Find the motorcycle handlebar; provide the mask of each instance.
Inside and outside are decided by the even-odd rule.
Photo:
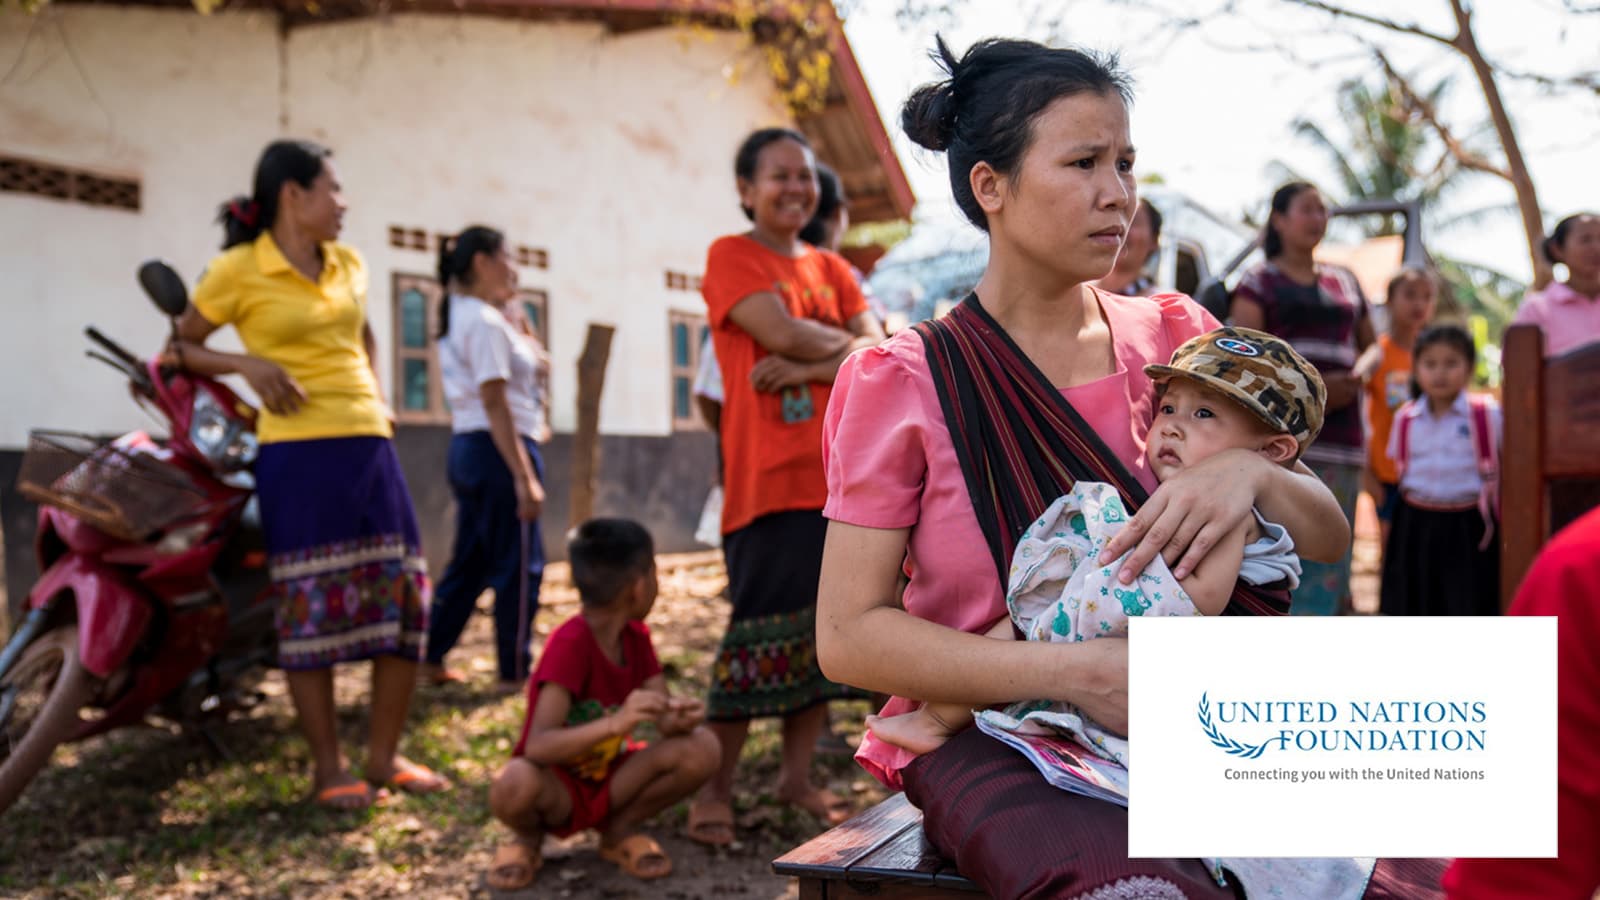
[[[85,335],[125,365],[130,376],[143,388],[147,389],[151,387],[148,374],[146,373],[144,361],[139,358],[99,331],[94,326],[85,327]]]
[[[85,335],[132,368],[143,370],[143,361],[92,326],[85,328]]]

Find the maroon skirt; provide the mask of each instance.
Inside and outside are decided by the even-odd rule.
[[[934,752],[921,756],[902,772],[908,800],[924,813],[924,830],[930,842],[966,876],[993,898],[1173,898],[1236,898],[1243,893],[1217,885],[1199,859],[1130,859],[1127,853],[1127,808],[1049,787],[1035,768],[1021,755],[975,729],[968,729]],[[1444,897],[1439,882],[1448,860],[1380,859],[1364,897],[1422,900]]]

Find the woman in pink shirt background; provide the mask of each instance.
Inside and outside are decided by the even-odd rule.
[[[1549,262],[1564,264],[1568,271],[1567,280],[1550,285],[1541,292],[1530,292],[1523,300],[1514,318],[1513,323],[1529,323],[1541,326],[1545,337],[1545,354],[1553,356],[1577,346],[1600,339],[1600,216],[1588,212],[1571,215],[1560,221],[1543,244],[1543,251]]]

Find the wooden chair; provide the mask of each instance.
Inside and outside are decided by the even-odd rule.
[[[1519,324],[1507,329],[1503,345],[1503,450],[1501,462],[1501,611],[1509,606],[1535,555],[1553,533],[1600,502],[1600,339],[1547,359],[1544,355],[1544,334],[1537,325]]]

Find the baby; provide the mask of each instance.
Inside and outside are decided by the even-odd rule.
[[[1227,605],[1237,581],[1293,589],[1301,568],[1288,533],[1256,515],[1226,536],[1186,578],[1176,579],[1159,555],[1130,586],[1114,579],[1122,560],[1101,567],[1096,558],[1129,517],[1117,489],[1103,482],[1081,482],[1057,500],[1020,537],[1013,556],[1006,599],[1010,616],[989,629],[988,636],[1011,640],[1014,627],[1027,640],[1070,642],[1126,634],[1130,616],[1218,615]],[[1286,342],[1262,332],[1230,326],[1192,339],[1175,351],[1169,364],[1144,368],[1157,385],[1156,413],[1147,439],[1146,460],[1159,481],[1224,450],[1242,448],[1291,467],[1322,428],[1326,391],[1318,372]],[[1126,767],[1127,741],[1095,724],[1069,705],[1026,700],[1003,712],[982,713],[1008,730],[1061,734]],[[930,703],[908,714],[867,719],[877,738],[917,753],[927,753],[973,722],[972,710],[952,704]]]

